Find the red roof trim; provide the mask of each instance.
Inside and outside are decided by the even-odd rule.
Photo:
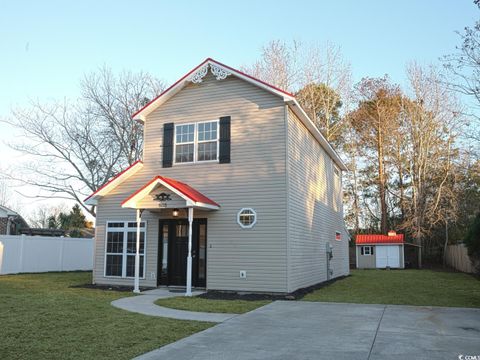
[[[142,164],[144,163],[140,160],[137,160],[128,167],[117,174],[107,182],[96,190],[96,191],[83,200],[85,202],[96,194],[110,184],[136,165],[140,163]]]
[[[224,64],[210,58],[206,59],[209,60],[230,70],[238,73],[260,83],[285,94],[292,97],[296,97],[294,95],[286,91],[268,83],[252,76],[241,71]]]
[[[403,244],[404,242],[404,234],[398,234],[394,236],[383,235],[379,234],[358,234],[360,235],[356,235],[356,244],[391,244],[389,243],[396,244]]]
[[[206,203],[211,205],[220,207],[220,205],[214,201],[210,199],[195,189],[188,185],[171,178],[161,177],[163,181],[164,181],[168,184],[184,194],[186,196],[196,202]]]
[[[294,95],[286,91],[265,82],[259,79],[226,65],[219,62],[211,58],[207,58],[207,59],[183,76],[173,84],[156,97],[150,101],[144,106],[139,110],[132,115],[132,118],[136,117],[140,113],[147,108],[158,99],[168,92],[177,85],[184,80],[199,68],[205,64],[210,61],[226,68],[241,75],[249,78],[253,80],[271,88],[275,90],[283,93],[291,97],[294,97]]]
[[[158,180],[162,181],[173,187],[184,195],[191,200],[197,203],[198,202],[220,207],[220,205],[188,185],[173,179],[160,176],[156,176],[150,181],[135,192],[122,202],[122,206],[129,201],[142,191],[153,183]]]

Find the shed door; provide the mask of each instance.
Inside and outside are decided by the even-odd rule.
[[[400,267],[399,260],[399,246],[382,246],[378,245],[380,246],[376,246],[376,268],[385,268],[387,267],[396,268]]]

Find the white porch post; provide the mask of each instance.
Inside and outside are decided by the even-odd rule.
[[[185,296],[192,296],[192,253],[192,235],[193,213],[193,208],[189,206],[188,211],[188,220],[189,224],[188,235],[188,245],[187,268],[187,278],[186,291]]]
[[[139,284],[140,262],[140,241],[141,227],[140,229],[141,221],[141,213],[142,213],[141,209],[137,209],[136,212],[137,231],[136,236],[136,246],[135,263],[134,284],[134,288],[133,292],[136,293],[140,293]]]

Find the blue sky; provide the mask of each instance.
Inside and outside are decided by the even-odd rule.
[[[258,58],[262,45],[272,39],[299,40],[305,43],[324,43],[328,41],[340,46],[345,57],[351,63],[355,81],[364,76],[381,76],[387,72],[395,82],[403,83],[405,64],[414,59],[422,63],[437,62],[439,57],[454,50],[459,41],[456,31],[474,23],[480,13],[471,0],[335,1],[202,1],[196,2],[178,1],[25,1],[2,1],[0,9],[0,117],[8,116],[12,106],[26,104],[29,98],[44,100],[76,97],[78,93],[78,83],[83,74],[105,64],[115,70],[145,70],[170,83],[209,56],[234,67],[249,64]],[[10,138],[12,132],[1,124],[0,141]],[[0,170],[8,165],[1,156]],[[0,152],[8,152],[7,148],[0,143]]]

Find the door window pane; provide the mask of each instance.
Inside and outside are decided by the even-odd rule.
[[[188,235],[188,226],[185,224],[177,224],[176,227],[176,236],[179,237],[187,237]]]
[[[199,238],[198,271],[198,278],[201,279],[205,279],[206,269],[206,225],[204,224],[200,224],[199,227]]]
[[[162,251],[162,265],[161,269],[162,275],[166,275],[167,274],[168,264],[168,246],[169,236],[168,228],[169,228],[167,224],[166,223],[163,227],[162,246],[163,246]]]

